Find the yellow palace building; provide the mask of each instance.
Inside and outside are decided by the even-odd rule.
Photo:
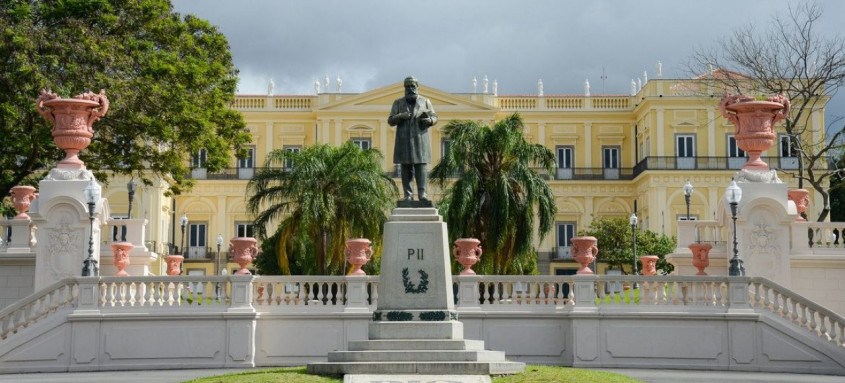
[[[568,240],[597,217],[628,217],[636,210],[640,228],[675,236],[678,221],[688,219],[683,187],[688,179],[694,187],[689,208],[690,219],[714,220],[720,199],[731,178],[747,159],[735,143],[733,126],[718,114],[719,96],[702,80],[674,80],[658,78],[632,89],[629,95],[589,95],[588,85],[582,95],[543,95],[541,85],[537,95],[498,95],[494,92],[451,93],[430,87],[421,79],[420,94],[431,100],[440,120],[432,129],[432,158],[440,158],[450,143],[441,130],[452,120],[473,120],[489,124],[512,113],[520,113],[525,123],[527,140],[544,145],[557,155],[557,170],[547,178],[557,198],[556,229],[536,244],[540,274],[573,274],[577,265],[569,256]],[[392,163],[395,129],[386,122],[392,102],[404,94],[401,80],[389,85],[361,93],[319,92],[314,95],[238,95],[233,107],[242,113],[253,139],[245,159],[232,158],[230,167],[216,173],[204,169],[204,152],[191,155],[191,178],[197,181],[191,192],[171,198],[164,195],[165,184],[137,189],[132,218],[147,218],[146,240],[149,247],[161,255],[173,251],[173,246],[186,249],[184,269],[190,274],[218,274],[226,266],[231,273],[236,264],[223,265],[229,237],[251,236],[250,217],[246,211],[246,186],[255,169],[263,164],[266,154],[275,148],[295,151],[318,142],[339,145],[350,140],[364,148],[376,148],[385,155],[384,171],[396,174],[396,166]],[[773,169],[797,170],[799,158],[780,125],[776,142],[763,158]],[[115,179],[104,192],[115,217],[125,217],[128,211],[127,179]],[[824,136],[824,108],[807,112],[810,133],[817,142]],[[798,183],[781,171],[779,177],[792,188]],[[814,218],[816,208],[811,202],[807,215]],[[218,237],[223,241],[218,253]],[[154,264],[155,272],[164,269]]]

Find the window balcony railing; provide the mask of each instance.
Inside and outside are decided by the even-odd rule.
[[[235,167],[231,168],[223,168],[217,171],[210,171],[205,168],[192,168],[187,176],[189,179],[204,180],[248,180],[253,177],[255,170],[254,168],[248,168]]]
[[[646,157],[637,164],[633,169],[634,178],[645,171],[652,170],[739,170],[747,162],[747,158],[743,157]],[[798,169],[798,157],[761,157],[761,159],[774,169],[787,170],[793,170]]]

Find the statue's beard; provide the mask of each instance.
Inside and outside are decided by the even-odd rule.
[[[409,93],[405,95],[407,101],[416,101],[418,95],[414,93]]]

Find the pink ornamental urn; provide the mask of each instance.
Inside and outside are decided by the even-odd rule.
[[[38,193],[35,194],[36,188],[31,186],[15,186],[10,189],[10,194],[15,210],[19,213],[13,218],[18,219],[26,219],[30,218],[27,212],[28,212],[32,201],[38,197]]]
[[[456,259],[464,268],[460,273],[460,275],[476,275],[476,273],[470,268],[479,261],[483,251],[480,245],[480,241],[475,238],[460,238],[455,241],[452,253]]]
[[[656,270],[656,264],[660,257],[653,255],[645,255],[640,257],[642,265],[642,275],[647,276],[651,276],[656,275],[657,271]]]
[[[368,275],[361,269],[370,260],[373,252],[371,241],[365,238],[356,238],[345,241],[346,247],[344,253],[346,257],[346,261],[352,265],[353,269],[349,275],[360,276]]]
[[[111,246],[113,253],[113,264],[118,270],[115,276],[119,276],[124,277],[130,275],[124,270],[130,263],[129,254],[134,247],[131,242],[113,242]]]
[[[795,203],[798,214],[796,221],[802,222],[807,220],[802,216],[807,208],[809,204],[809,191],[805,189],[791,189],[787,191],[788,195],[788,199]]]
[[[79,151],[87,148],[93,136],[93,123],[106,115],[110,103],[102,89],[98,95],[89,91],[68,99],[64,99],[48,90],[42,90],[36,101],[37,112],[54,125],[51,132],[55,143],[58,147],[65,151],[67,157],[58,163],[57,168],[70,169],[85,169],[84,163],[78,158]]]
[[[234,273],[237,275],[252,275],[252,273],[245,267],[254,260],[258,253],[257,240],[251,237],[235,237],[230,240],[229,250],[230,256],[240,267],[240,269]]]
[[[181,274],[181,270],[180,267],[184,258],[183,256],[179,255],[169,255],[165,257],[167,265],[167,274],[173,276]]]
[[[583,274],[590,275],[595,273],[587,266],[595,260],[598,253],[597,242],[597,238],[590,236],[580,236],[571,238],[571,250],[573,254],[573,258],[582,265],[576,274]]]
[[[709,265],[709,252],[712,247],[710,244],[702,243],[693,243],[688,246],[692,253],[692,260],[693,266],[697,268],[699,272],[695,275],[704,276],[709,275],[704,271]]]
[[[773,145],[776,135],[774,131],[774,125],[785,118],[790,108],[790,101],[781,94],[769,97],[766,101],[756,101],[748,96],[724,94],[719,106],[721,115],[735,125],[735,136],[738,146],[748,154],[749,160],[741,169],[759,171],[769,171],[768,165],[760,159],[761,153],[767,150]]]

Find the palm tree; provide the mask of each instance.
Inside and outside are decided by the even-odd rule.
[[[555,164],[554,154],[544,146],[527,142],[523,136],[524,126],[522,120],[517,113],[495,123],[492,127],[471,121],[452,121],[444,129],[444,133],[451,141],[450,149],[441,161],[432,170],[431,176],[434,182],[442,188],[448,187],[440,204],[440,210],[448,224],[451,239],[473,236],[481,240],[485,252],[478,271],[496,274],[522,274],[533,270],[526,269],[526,265],[536,265],[536,256],[532,245],[536,219],[540,218],[536,229],[541,239],[552,229],[556,212],[556,206],[553,193],[544,179],[532,166],[539,166],[549,174],[553,172]]]
[[[291,261],[313,265],[302,272],[329,275],[343,274],[345,267],[343,252],[346,240],[353,237],[367,237],[379,243],[387,212],[398,196],[398,190],[392,179],[384,173],[381,167],[383,155],[375,149],[363,150],[350,141],[340,147],[321,144],[308,147],[298,152],[275,150],[269,153],[263,168],[259,169],[248,184],[248,209],[255,218],[254,223],[259,239],[273,239],[280,271],[284,274],[291,274]],[[314,263],[304,253],[313,254]]]

